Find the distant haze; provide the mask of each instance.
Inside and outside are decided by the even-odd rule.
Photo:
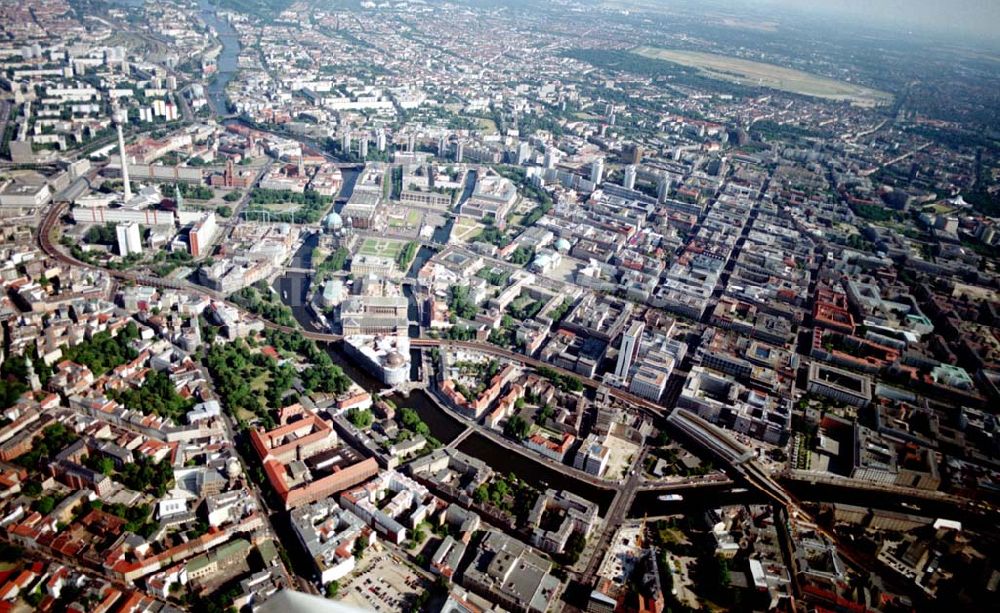
[[[994,41],[1000,37],[1000,0],[743,0],[743,4],[764,9],[771,8],[778,10],[789,9],[802,14],[837,16],[859,20],[868,20],[874,25],[885,27],[895,27],[900,30],[916,28],[954,36],[994,37]]]

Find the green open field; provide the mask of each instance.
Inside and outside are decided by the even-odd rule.
[[[387,239],[365,238],[357,252],[361,255],[366,255],[387,257],[395,260],[406,245],[406,242],[392,239]]]
[[[422,215],[419,211],[413,210],[405,211],[405,215],[393,215],[388,218],[388,224],[392,229],[407,228],[413,228],[418,226],[422,219]]]
[[[257,205],[257,209],[264,209],[274,213],[278,213],[282,214],[295,212],[302,208],[302,205],[289,202],[284,203],[269,203],[261,205]]]
[[[631,49],[632,53],[648,58],[666,61],[699,70],[704,76],[745,85],[757,85],[792,93],[839,101],[845,101],[862,106],[873,106],[890,102],[893,96],[889,93],[780,66],[709,53],[665,49],[644,46]]]
[[[481,233],[484,227],[482,224],[468,217],[458,217],[456,220],[451,232],[451,238],[458,242],[470,242]]]

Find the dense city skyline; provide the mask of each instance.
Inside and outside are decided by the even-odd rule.
[[[855,2],[597,0],[592,1],[0,0],[0,608],[63,612],[350,610],[445,612],[878,611],[990,611],[1000,584],[1000,414],[1000,62],[976,36],[989,34],[999,9],[987,3]]]

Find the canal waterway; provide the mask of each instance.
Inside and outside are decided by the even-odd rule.
[[[474,432],[457,447],[460,451],[485,461],[495,470],[503,474],[513,473],[532,486],[541,490],[551,488],[568,490],[598,504],[603,514],[612,502],[614,492],[571,477],[518,453],[514,453],[484,436]],[[397,406],[410,408],[416,411],[427,425],[432,435],[446,445],[450,443],[465,429],[465,425],[439,407],[424,390],[417,389],[406,396],[395,394],[390,397]],[[291,309],[296,319],[305,329],[319,330],[311,310],[306,306],[311,281],[309,275],[301,273],[287,273],[275,280],[274,288]],[[332,359],[350,377],[369,392],[378,393],[385,391],[386,387],[361,365],[346,355],[339,343],[324,343],[325,347]],[[307,238],[293,257],[290,266],[296,268],[308,268],[311,264],[311,253],[319,238],[315,235]],[[418,254],[419,259],[429,258],[429,251]],[[419,351],[413,351],[414,360],[419,360]]]
[[[563,473],[496,444],[488,438],[478,433],[473,433],[458,445],[458,450],[484,461],[495,471],[502,474],[513,473],[533,487],[542,491],[551,488],[559,490],[565,489],[598,504],[602,516],[606,513],[614,497],[614,490],[600,488],[589,483],[570,477]]]
[[[217,73],[206,89],[206,95],[216,114],[228,114],[225,90],[230,81],[236,76],[238,69],[238,60],[241,48],[238,34],[230,23],[216,14],[216,9],[206,0],[200,0],[201,17],[208,25],[214,29],[221,44],[222,48],[217,60]]]

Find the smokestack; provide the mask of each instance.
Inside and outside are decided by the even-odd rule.
[[[127,166],[127,161],[125,145],[122,126],[127,120],[127,116],[124,111],[119,110],[114,113],[114,120],[116,124],[122,175],[124,190],[124,199],[126,203],[132,199],[132,195],[129,176]]]

